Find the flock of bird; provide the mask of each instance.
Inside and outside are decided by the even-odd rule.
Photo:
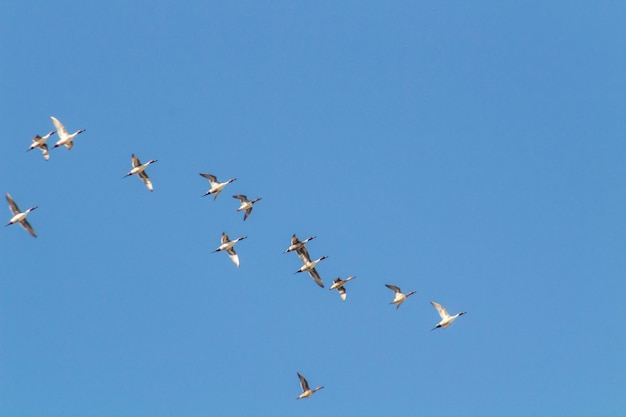
[[[295,273],[307,272],[319,287],[324,288],[324,283],[316,269],[319,262],[325,260],[328,256],[321,256],[313,261],[305,245],[316,237],[312,236],[300,241],[294,233],[290,245],[283,253],[295,252],[303,264]],[[49,160],[50,156],[46,141],[56,133],[59,139],[52,148],[64,146],[70,151],[73,147],[73,141],[77,135],[85,131],[85,129],[79,129],[71,135],[59,120],[51,116],[52,121],[56,129],[43,136],[36,135],[27,151],[37,148],[41,150],[45,160]],[[22,212],[11,195],[7,192],[6,196],[12,216],[6,226],[18,223],[33,237],[38,237],[26,216],[38,207],[34,206]],[[137,156],[131,154],[132,168],[123,178],[134,175],[138,176],[151,192],[154,188],[146,171],[146,167],[158,161],[153,159],[142,164]],[[214,252],[225,251],[236,266],[240,265],[239,257],[234,248],[237,243],[247,238],[243,236],[231,240],[226,233],[222,233],[220,246],[216,248]],[[232,183],[237,178],[231,178],[224,182],[219,182],[216,176],[208,173],[199,174],[210,182],[210,187],[203,196],[214,195],[214,202],[228,184]],[[439,328],[448,328],[457,318],[467,313],[461,312],[451,316],[441,304],[431,301],[432,306],[436,309],[441,319],[432,330]],[[232,197],[238,199],[241,203],[237,211],[245,211],[243,221],[247,220],[255,203],[261,200],[261,197],[250,200],[244,194],[237,194]],[[384,285],[394,292],[394,298],[389,304],[395,304],[397,310],[415,291],[403,293],[398,286],[390,284]],[[346,301],[347,295],[345,285],[356,277],[350,276],[344,279],[336,277],[329,289],[338,291],[342,301]],[[297,371],[302,393],[295,399],[309,398],[317,391],[325,387],[321,386],[311,389],[306,379]]]

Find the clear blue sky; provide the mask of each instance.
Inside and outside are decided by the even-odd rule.
[[[626,303],[626,76],[626,3],[619,1],[340,1],[297,2],[123,1],[92,2],[6,1],[0,14],[0,113],[4,127],[0,163],[0,193],[10,192],[22,209],[39,206],[28,218],[40,237],[35,240],[17,225],[0,229],[0,416],[221,416],[549,416],[622,416],[626,407]],[[346,302],[297,271],[301,261],[293,254],[282,254],[292,234],[318,236],[308,245],[312,257],[330,256],[317,267],[328,287],[334,277],[353,275]],[[47,163],[38,151],[26,153],[31,137],[52,130],[52,114],[73,131],[84,128],[72,151],[53,149]],[[151,194],[137,178],[120,179],[130,168],[131,152],[142,160],[159,159],[147,169],[156,190]],[[213,253],[223,232],[249,238],[236,245],[242,264],[236,269],[224,253]],[[430,300],[467,313],[446,330],[429,331],[439,320]],[[238,178],[217,199],[201,197],[210,185],[198,172]],[[245,224],[233,194],[263,197]],[[325,389],[300,402],[297,370]],[[398,310],[388,304],[393,297],[385,282],[417,292]]]

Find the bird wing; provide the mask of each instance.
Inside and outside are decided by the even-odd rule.
[[[239,267],[239,258],[234,248],[231,248],[226,251],[233,263],[238,267]]]
[[[19,208],[9,193],[7,193],[6,196],[7,202],[8,200],[10,210],[13,214],[14,215],[21,213],[20,209]]]
[[[294,233],[291,239],[291,245],[294,245],[300,242],[296,235]]]
[[[300,247],[302,248],[296,250],[297,255],[298,255],[304,264],[309,263],[311,260],[309,253],[305,246]]]
[[[66,146],[68,150],[72,150],[73,146],[73,141],[66,142],[64,146]]]
[[[68,135],[68,133],[66,129],[62,123],[57,119],[55,117],[51,116],[51,119],[56,128],[57,132],[59,135],[60,136],[64,136]]]
[[[310,268],[309,273],[310,275],[320,287],[324,288],[324,284],[320,276],[316,270],[315,268],[311,269]]]
[[[30,224],[26,219],[25,219],[20,222],[21,225],[31,236],[36,237],[38,237],[37,236],[34,230]]]
[[[431,304],[435,307],[439,314],[442,320],[448,319],[450,316],[445,307],[435,302],[431,301]]]
[[[222,244],[230,242],[230,240],[227,234],[223,233],[222,234],[221,240]]]
[[[35,135],[32,139],[32,140],[34,143],[38,143],[41,138],[42,140],[42,138],[39,134]]]
[[[40,148],[42,153],[45,160],[49,160],[49,156],[48,145],[44,143],[38,146]]]
[[[144,171],[140,172],[138,175],[150,191],[153,191],[153,186],[149,178],[148,174]]]
[[[385,284],[386,287],[392,290],[397,293],[401,293],[401,289],[398,287],[394,285],[389,284]]]
[[[248,200],[246,195],[234,195],[233,198],[235,198],[239,200],[243,203],[243,202],[247,202]]]
[[[243,220],[245,221],[248,217],[250,214],[252,210],[252,207],[251,207],[247,209],[246,209],[245,213],[244,218]]]
[[[298,371],[297,374],[299,378],[302,391],[304,392],[310,389],[307,381]]]
[[[141,163],[138,157],[136,157],[133,153],[131,156],[132,161],[132,165],[133,167],[137,167],[141,165]]]
[[[199,175],[205,178],[211,182],[211,184],[216,183],[218,183],[217,177],[211,174],[204,173],[200,173]]]

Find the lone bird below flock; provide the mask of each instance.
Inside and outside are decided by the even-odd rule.
[[[342,300],[343,301],[347,300],[346,299],[346,290],[344,286],[347,282],[357,277],[354,276],[350,276],[345,279],[337,278],[334,280],[332,286],[328,290],[332,290],[336,289],[339,293]]]
[[[234,249],[234,245],[238,242],[246,238],[246,236],[243,236],[231,241],[226,233],[222,233],[221,242],[223,243],[213,252],[226,251],[233,263],[238,267],[240,265],[238,256]]]
[[[253,205],[258,201],[262,199],[263,198],[256,198],[253,200],[248,200],[246,195],[234,195],[233,198],[235,198],[241,201],[241,204],[237,211],[241,211],[245,210],[245,212],[243,220],[245,221],[248,217],[253,209]]]
[[[295,273],[308,272],[311,277],[319,286],[323,288],[324,284],[320,276],[315,268],[318,263],[323,260],[328,258],[327,256],[323,256],[313,261],[312,262],[305,247],[301,247],[297,252],[303,263],[303,266],[298,269]]]
[[[6,198],[9,204],[10,211],[12,212],[13,216],[10,220],[5,226],[5,227],[13,224],[18,223],[32,236],[36,238],[37,236],[35,232],[30,224],[26,218],[29,213],[38,207],[31,207],[23,212],[19,208],[9,193],[7,193]]]
[[[150,191],[153,191],[153,186],[145,170],[150,164],[157,162],[157,160],[151,160],[143,164],[140,161],[133,153],[131,156],[132,160],[132,164],[133,168],[122,178],[137,174],[139,177]]]
[[[298,371],[297,374],[300,381],[302,392],[296,399],[308,398],[310,397],[317,391],[324,388],[323,386],[318,386],[314,389],[310,389],[307,381]]]
[[[66,146],[70,151],[73,147],[73,141],[77,135],[85,131],[85,129],[78,129],[74,134],[69,134],[63,124],[59,120],[52,116],[51,115],[51,119],[56,128],[59,139],[53,147],[54,148],[61,146]]]
[[[389,284],[385,284],[385,286],[393,291],[394,291],[395,295],[394,300],[389,304],[396,304],[396,309],[398,309],[405,300],[411,295],[415,293],[415,291],[410,291],[409,293],[405,294],[402,293],[400,288],[394,285]]]
[[[49,156],[48,147],[46,143],[45,143],[49,137],[55,133],[55,131],[51,131],[43,137],[37,135],[32,139],[33,143],[32,143],[27,151],[37,148],[39,148],[41,151],[45,160],[49,160]]]
[[[215,194],[214,201],[216,200],[220,193],[224,188],[228,184],[236,180],[236,178],[231,178],[225,182],[221,183],[217,180],[217,177],[211,174],[205,173],[198,174],[210,181],[211,187],[204,195],[204,196],[212,194]]]
[[[441,318],[441,320],[432,330],[439,328],[447,328],[455,320],[460,316],[466,314],[466,312],[460,312],[453,316],[450,316],[446,308],[439,304],[435,302],[431,301],[431,304],[435,307],[439,314]]]

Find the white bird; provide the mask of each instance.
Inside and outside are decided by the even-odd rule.
[[[298,371],[297,374],[300,381],[302,392],[296,399],[308,398],[310,397],[317,391],[324,388],[323,386],[318,386],[314,389],[310,389],[307,381]]]
[[[59,120],[52,116],[51,115],[51,119],[56,128],[59,139],[53,147],[54,148],[61,146],[66,146],[70,151],[73,147],[73,141],[76,136],[81,133],[85,131],[85,129],[78,129],[74,134],[69,134],[63,124]]]
[[[49,137],[55,133],[55,131],[51,131],[44,136],[35,135],[32,139],[33,143],[32,143],[27,151],[37,148],[39,148],[41,151],[45,160],[49,160],[49,156],[48,147],[46,143],[45,143]]]
[[[347,282],[357,277],[354,276],[350,276],[343,280],[338,277],[334,280],[332,286],[328,289],[331,290],[337,289],[339,293],[342,300],[345,301],[346,299],[346,290],[344,286]]]
[[[302,241],[300,241],[294,233],[291,239],[291,245],[282,253],[286,253],[299,250],[299,249],[303,249],[303,251],[307,256],[308,258],[308,252],[306,249],[305,244],[311,240],[312,240],[317,236],[311,236],[306,239]]]
[[[217,180],[217,177],[211,174],[203,173],[198,174],[210,181],[211,187],[204,195],[205,196],[211,194],[215,194],[214,201],[216,200],[218,196],[225,186],[232,182],[236,180],[236,178],[231,178],[225,182],[221,183]]]
[[[237,267],[240,265],[238,256],[234,249],[234,245],[238,242],[246,238],[246,236],[243,236],[231,241],[226,233],[222,233],[221,242],[223,243],[213,252],[226,251],[230,258]]]
[[[150,191],[153,191],[153,186],[145,170],[149,165],[158,161],[156,160],[151,160],[143,164],[140,161],[133,153],[131,156],[133,168],[122,178],[137,174],[139,177]]]
[[[405,294],[402,293],[400,288],[394,285],[389,284],[385,284],[385,286],[393,291],[394,291],[395,295],[394,300],[389,304],[396,304],[396,309],[398,309],[405,300],[411,295],[415,293],[415,291],[410,291],[409,293]]]
[[[243,220],[245,221],[248,217],[253,209],[253,205],[258,201],[262,199],[263,198],[256,198],[253,200],[248,200],[246,195],[234,195],[233,198],[235,198],[241,201],[241,204],[237,211],[241,211],[245,210],[245,212]]]
[[[302,249],[297,250],[297,254],[301,259],[304,265],[298,269],[295,273],[308,272],[311,277],[319,286],[323,288],[324,284],[320,276],[315,268],[318,263],[323,260],[328,258],[327,256],[323,256],[313,261],[312,262],[305,247],[300,248]]]
[[[453,316],[450,316],[446,308],[439,304],[435,302],[431,301],[431,303],[435,308],[438,312],[441,318],[441,320],[432,330],[439,328],[447,328],[455,320],[460,316],[466,314],[466,312],[460,312]]]
[[[19,223],[30,235],[36,238],[37,236],[35,232],[30,224],[26,218],[29,213],[38,207],[31,207],[23,212],[19,208],[9,193],[7,193],[6,198],[9,204],[10,211],[12,212],[13,216],[10,220],[4,227],[11,225],[15,223]]]

